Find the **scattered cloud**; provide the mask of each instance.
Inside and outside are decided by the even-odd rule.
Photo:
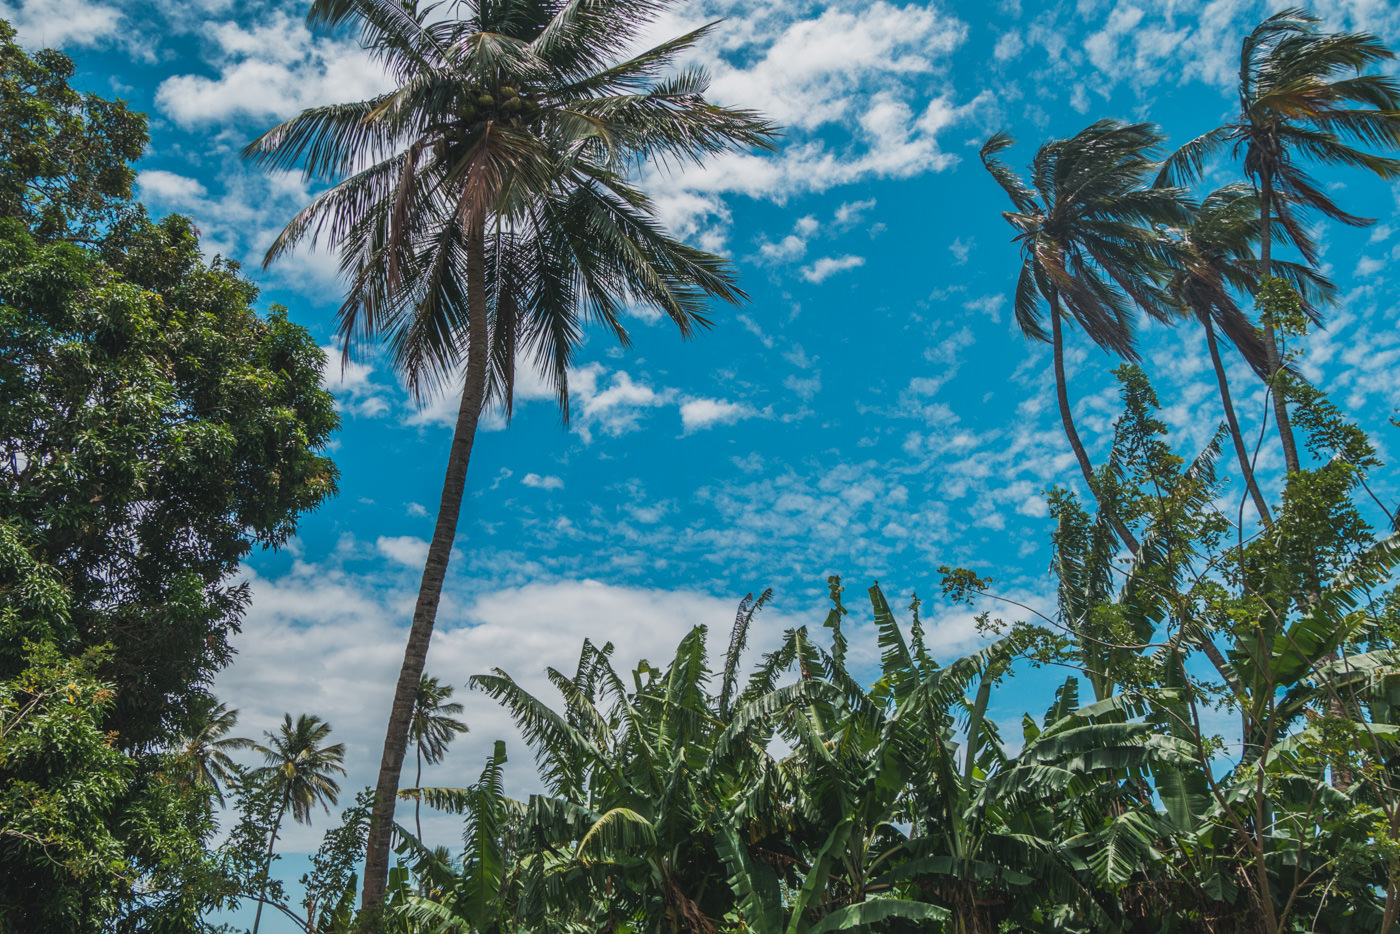
[[[312,36],[303,21],[280,11],[250,26],[230,21],[214,24],[211,31],[216,53],[217,78],[194,74],[173,75],[162,81],[156,93],[157,108],[185,128],[234,118],[285,119],[308,107],[366,99],[391,87],[379,65],[354,41]]]
[[[811,283],[821,283],[834,274],[862,266],[866,262],[863,257],[849,254],[837,257],[823,257],[801,270],[802,277]]]
[[[561,478],[551,475],[542,476],[536,473],[528,473],[520,480],[525,486],[548,491],[562,489],[565,485]]]
[[[8,2],[0,3],[0,17],[14,25],[19,43],[31,48],[71,48],[97,45],[113,41],[122,34],[123,13],[117,6],[86,0],[22,0],[17,4]]]
[[[758,411],[746,403],[734,403],[723,399],[693,398],[683,402],[680,407],[683,429],[685,433],[712,428],[718,425],[729,424],[758,415]]]
[[[379,554],[393,561],[411,568],[421,568],[425,563],[428,552],[428,541],[412,536],[381,536],[376,539],[375,547]]]

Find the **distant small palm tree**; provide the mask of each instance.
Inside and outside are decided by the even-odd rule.
[[[191,708],[184,733],[177,741],[175,751],[176,774],[179,781],[192,786],[207,788],[212,796],[220,805],[224,804],[223,788],[236,773],[237,767],[228,753],[237,750],[250,748],[256,745],[251,739],[226,735],[237,725],[238,711],[229,709],[212,696],[204,696]]]
[[[421,787],[423,764],[436,764],[442,760],[451,741],[455,736],[468,731],[467,724],[453,717],[464,712],[461,704],[449,701],[455,691],[451,685],[442,685],[435,677],[423,676],[420,681],[410,724],[409,737],[416,747],[417,763],[415,787]],[[418,840],[423,840],[420,817],[421,799],[415,802],[415,827]]]
[[[1268,376],[1268,359],[1264,343],[1247,312],[1240,307],[1235,295],[1258,291],[1259,271],[1254,250],[1260,238],[1259,198],[1250,186],[1239,184],[1216,190],[1194,211],[1189,224],[1173,232],[1167,291],[1198,320],[1204,331],[1229,430],[1246,486],[1263,523],[1272,524],[1271,512],[1255,478],[1253,461],[1240,429],[1216,335],[1217,328],[1234,345],[1258,374]],[[1336,289],[1330,281],[1307,266],[1274,259],[1271,272],[1297,289],[1305,312],[1317,319],[1317,304],[1329,300]]]
[[[1259,269],[1263,276],[1272,268],[1273,225],[1283,228],[1310,263],[1316,259],[1302,221],[1313,211],[1351,226],[1372,224],[1372,220],[1344,212],[1299,164],[1300,157],[1330,166],[1345,165],[1366,169],[1385,179],[1400,177],[1400,160],[1366,151],[1353,144],[1400,148],[1400,85],[1389,75],[1363,74],[1361,70],[1396,57],[1376,36],[1364,33],[1319,33],[1317,16],[1298,9],[1287,9],[1260,23],[1242,43],[1238,80],[1240,111],[1236,119],[1183,145],[1161,167],[1159,180],[1180,184],[1200,178],[1206,159],[1228,145],[1237,156],[1243,150],[1243,169],[1259,191],[1260,244]],[[1273,405],[1288,471],[1297,471],[1300,465],[1283,391],[1275,391]],[[1273,383],[1283,369],[1274,322],[1267,313],[1262,320],[1267,379]]]
[[[264,754],[267,764],[253,773],[255,778],[277,789],[278,808],[269,835],[260,896],[252,933],[258,932],[275,841],[283,818],[289,809],[296,823],[307,823],[315,806],[319,804],[326,810],[337,801],[339,785],[331,776],[344,773],[344,744],[323,745],[331,730],[330,725],[314,715],[300,715],[294,723],[289,713],[285,714],[283,723],[276,733],[268,732],[269,745],[253,747]]]
[[[1136,555],[1139,544],[1102,489],[1073,423],[1064,370],[1062,318],[1071,316],[1097,345],[1130,361],[1137,359],[1133,336],[1134,306],[1163,321],[1172,318],[1174,304],[1158,285],[1167,243],[1154,227],[1160,224],[1180,226],[1189,215],[1176,189],[1143,186],[1155,164],[1152,155],[1163,138],[1154,126],[1102,119],[1067,139],[1053,139],[1040,147],[1031,165],[1031,185],[1025,184],[995,156],[1014,143],[1008,135],[997,132],[981,149],[982,163],[1009,196],[1015,209],[1002,214],[1017,232],[1013,240],[1020,245],[1022,262],[1014,300],[1015,321],[1027,337],[1052,343],[1057,398],[1064,430],[1086,481],[1123,543]],[[1041,301],[1049,310],[1049,335],[1042,322]]]

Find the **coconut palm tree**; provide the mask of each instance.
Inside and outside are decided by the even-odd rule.
[[[1260,23],[1242,43],[1238,80],[1240,111],[1236,119],[1185,144],[1161,165],[1159,179],[1180,184],[1199,178],[1206,160],[1226,146],[1243,159],[1243,169],[1259,192],[1260,237],[1259,268],[1261,276],[1271,275],[1274,224],[1286,231],[1310,264],[1315,258],[1303,227],[1309,214],[1317,213],[1349,225],[1362,226],[1373,221],[1343,211],[1299,164],[1304,158],[1327,166],[1344,165],[1366,169],[1385,179],[1400,177],[1400,160],[1370,152],[1357,146],[1400,148],[1400,85],[1391,76],[1361,73],[1367,68],[1395,57],[1377,36],[1365,33],[1320,33],[1316,16],[1298,9],[1287,9]],[[1266,311],[1262,319],[1267,378],[1273,387],[1273,406],[1288,471],[1298,471],[1300,463],[1290,425],[1285,387],[1276,384],[1284,369],[1274,318]]]
[[[1102,119],[1070,138],[1052,140],[1041,146],[1031,165],[1031,185],[1026,184],[995,157],[1014,143],[1006,133],[995,133],[980,150],[983,164],[1010,197],[1014,210],[1002,214],[1017,231],[1022,260],[1014,301],[1016,323],[1027,337],[1052,343],[1057,399],[1064,430],[1086,481],[1124,544],[1135,554],[1138,543],[1097,477],[1073,423],[1064,369],[1062,319],[1071,316],[1097,345],[1130,361],[1137,359],[1133,341],[1134,306],[1163,321],[1172,318],[1172,303],[1155,281],[1163,265],[1165,242],[1153,226],[1182,223],[1187,215],[1178,191],[1164,187],[1147,188],[1142,184],[1155,164],[1151,157],[1162,138],[1154,126]],[[1050,333],[1045,333],[1041,303],[1049,310]]]
[[[1250,186],[1235,184],[1211,193],[1193,213],[1188,225],[1173,231],[1167,291],[1202,324],[1229,430],[1244,480],[1261,520],[1267,525],[1272,521],[1269,507],[1256,481],[1253,462],[1240,429],[1217,339],[1218,328],[1262,378],[1269,374],[1267,352],[1259,332],[1235,296],[1258,291],[1259,267],[1253,250],[1260,237],[1259,197]],[[1330,281],[1305,265],[1273,259],[1271,274],[1286,281],[1298,291],[1304,312],[1317,321],[1319,303],[1328,300],[1336,289]],[[1281,228],[1282,237],[1290,242],[1287,226]]]
[[[255,771],[254,778],[277,789],[278,806],[269,833],[263,876],[263,887],[254,919],[253,934],[257,934],[263,907],[267,878],[280,825],[289,809],[297,823],[307,823],[315,806],[319,804],[326,810],[337,801],[339,787],[332,775],[346,773],[343,764],[345,750],[343,744],[323,745],[331,732],[331,726],[314,715],[300,715],[294,723],[289,713],[277,732],[265,733],[270,744],[253,746],[265,756],[267,764]]]
[[[725,260],[677,241],[663,230],[648,197],[627,179],[644,160],[683,165],[734,148],[769,145],[774,129],[754,113],[719,107],[705,101],[706,75],[688,69],[662,76],[675,56],[705,36],[707,26],[626,58],[636,38],[665,4],[632,0],[468,0],[465,19],[434,19],[438,5],[399,0],[315,0],[309,19],[317,27],[354,26],[397,84],[395,90],[363,102],[313,108],[263,134],[244,153],[271,168],[300,168],[308,178],[336,183],[292,219],[266,255],[269,262],[301,242],[323,240],[337,250],[350,287],[338,321],[347,354],[364,339],[381,338],[414,395],[448,384],[461,395],[440,504],[386,733],[368,849],[363,904],[383,901],[395,797],[417,692],[455,534],[474,435],[483,404],[495,400],[510,414],[515,366],[521,356],[554,388],[567,420],[567,372],[585,323],[597,322],[627,344],[621,314],[630,305],[660,308],[686,336],[709,324],[705,306],[713,296],[735,304],[744,299]]]
[[[251,739],[226,735],[237,725],[238,711],[229,709],[215,698],[204,695],[191,707],[185,733],[176,741],[175,758],[180,780],[190,785],[207,788],[212,796],[220,805],[224,804],[223,788],[235,775],[237,768],[229,752],[256,746]]]
[[[436,678],[425,676],[421,679],[415,701],[409,736],[416,748],[417,766],[414,787],[421,787],[423,765],[439,763],[444,757],[449,744],[455,736],[468,731],[467,724],[454,718],[463,712],[463,705],[449,701],[455,691],[451,685],[442,685]],[[415,802],[414,814],[416,834],[419,840],[423,839],[420,816],[421,799]]]

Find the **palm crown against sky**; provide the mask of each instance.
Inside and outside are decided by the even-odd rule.
[[[735,0],[706,0],[680,7],[657,27],[656,40],[728,17],[688,59],[711,69],[716,101],[762,111],[787,128],[776,156],[729,156],[707,172],[646,170],[643,180],[667,223],[689,242],[733,255],[751,306],[717,315],[714,329],[686,347],[640,312],[625,311],[634,346],[621,354],[599,338],[583,344],[570,373],[571,427],[561,430],[549,387],[521,375],[509,432],[491,415],[478,439],[463,536],[487,543],[454,556],[428,673],[460,687],[485,659],[523,678],[570,664],[584,637],[628,646],[627,657],[668,658],[690,624],[728,625],[737,597],[773,584],[777,595],[749,638],[760,649],[788,622],[819,619],[828,572],[861,586],[878,577],[888,594],[931,593],[938,564],[993,567],[1010,595],[1048,609],[1045,486],[1077,480],[1058,419],[1049,350],[1023,340],[1011,317],[1015,257],[1002,194],[980,166],[975,150],[997,128],[1020,140],[1004,161],[1022,169],[1045,139],[1070,137],[1101,116],[1160,124],[1171,149],[1237,114],[1239,40],[1276,6],[1214,3],[1159,9],[1101,2],[1049,4],[796,3],[771,8]],[[333,506],[309,518],[293,548],[251,559],[252,604],[235,663],[215,687],[249,736],[277,726],[288,708],[324,714],[346,744],[347,789],[370,782],[403,631],[421,563],[456,399],[416,408],[386,359],[372,355],[331,373],[345,421],[335,454],[344,490]],[[59,44],[77,59],[84,85],[128,97],[155,118],[138,184],[153,210],[190,212],[209,246],[255,267],[283,222],[321,188],[240,165],[238,149],[272,124],[325,101],[366,99],[389,88],[350,36],[313,36],[301,26],[305,6],[269,2],[242,5],[100,2],[11,5],[27,44]],[[1381,220],[1365,231],[1326,225],[1321,258],[1340,295],[1299,366],[1312,379],[1344,375],[1333,394],[1389,448],[1396,446],[1385,419],[1399,394],[1393,253],[1398,243],[1393,189],[1351,172],[1337,177],[1339,204]],[[1183,452],[1195,453],[1222,418],[1201,328],[1143,324],[1137,343]],[[300,253],[259,276],[266,301],[282,301],[335,353],[340,289],[335,258]],[[1117,404],[1110,356],[1071,338],[1065,362],[1077,423],[1097,463]],[[474,773],[496,737],[507,737],[515,782],[531,771],[506,718],[485,697],[458,690],[472,730],[425,781]],[[978,644],[969,610],[925,605],[933,648],[948,655]],[[1256,432],[1265,397],[1249,366],[1226,346],[1224,356],[1245,432]],[[1400,10],[1342,3],[1325,24],[1400,39]],[[1014,687],[991,701],[990,716],[1016,719],[1022,713]],[[1222,160],[1196,194],[1241,180]],[[292,847],[315,848],[315,835],[289,826]],[[1267,444],[1262,471],[1281,466]]]
[[[448,10],[388,0],[316,0],[308,18],[313,27],[352,27],[397,85],[392,91],[359,103],[316,106],[262,134],[244,153],[272,167],[300,167],[307,181],[329,178],[334,185],[291,219],[267,253],[268,263],[305,238],[337,252],[349,290],[338,319],[346,356],[358,341],[381,338],[411,392],[462,386],[443,488],[388,723],[369,836],[363,903],[368,908],[384,899],[395,803],[416,700],[456,533],[471,452],[483,406],[492,399],[510,414],[517,365],[531,368],[554,390],[564,417],[568,417],[568,372],[585,323],[598,322],[625,346],[629,338],[618,316],[627,304],[655,308],[675,322],[684,337],[709,324],[707,303],[716,299],[736,304],[743,298],[724,259],[674,240],[659,224],[651,200],[626,177],[646,161],[703,163],[704,157],[768,144],[774,130],[753,112],[716,107],[702,97],[709,79],[698,68],[669,75],[674,58],[710,32],[705,26],[634,55],[623,54],[665,5],[634,0],[480,1]]]

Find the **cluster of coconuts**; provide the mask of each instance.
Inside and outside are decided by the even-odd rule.
[[[508,120],[512,118],[523,118],[531,116],[541,108],[537,103],[523,96],[513,87],[502,85],[494,95],[489,90],[483,89],[477,94],[474,103],[468,102],[463,110],[462,117],[467,120]]]

